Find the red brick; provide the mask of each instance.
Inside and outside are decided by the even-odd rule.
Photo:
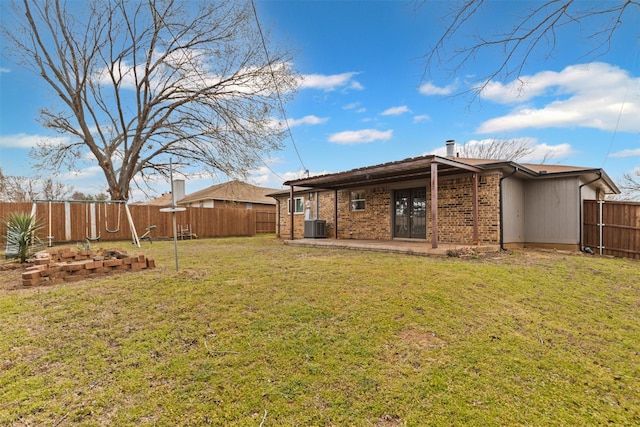
[[[142,263],[136,262],[131,264],[131,270],[141,270],[146,268],[146,263]]]
[[[35,279],[39,279],[41,276],[39,271],[26,271],[22,273],[22,279],[25,280]]]
[[[109,260],[105,260],[102,264],[106,267],[112,267],[119,266],[123,265],[123,260],[121,259],[113,259]]]
[[[147,268],[149,268],[151,269],[156,267],[155,260],[154,258],[147,258]]]
[[[79,262],[73,262],[75,263],[71,263],[63,265],[62,268],[63,271],[75,271],[83,269],[83,263]]]
[[[26,272],[42,271],[47,269],[47,266],[45,265],[34,265],[26,268],[25,271]]]
[[[84,268],[87,270],[91,270],[102,267],[103,266],[103,262],[101,261],[89,261],[85,263],[84,264]]]
[[[65,276],[64,279],[65,282],[75,282],[80,281],[86,279],[86,276],[68,275],[70,276]]]
[[[22,282],[23,286],[34,286],[39,284],[40,280],[41,279],[23,279]]]
[[[91,270],[81,269],[79,270],[78,270],[71,272],[72,275],[81,276],[85,276],[89,274]]]

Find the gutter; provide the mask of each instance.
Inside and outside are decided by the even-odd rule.
[[[499,193],[500,197],[499,202],[500,227],[500,250],[506,250],[504,247],[504,226],[503,221],[504,223],[503,204],[503,180],[510,177],[519,171],[519,166],[514,166],[514,171],[507,175],[500,178],[499,183]]]
[[[584,252],[583,241],[583,208],[582,191],[582,187],[589,185],[597,181],[602,179],[602,170],[598,170],[598,177],[579,186],[579,248],[581,252]]]

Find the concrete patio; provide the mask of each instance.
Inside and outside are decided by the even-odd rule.
[[[449,243],[440,243],[436,249],[432,248],[431,242],[426,240],[368,240],[346,239],[322,239],[304,238],[305,239],[284,240],[284,244],[321,248],[335,248],[394,253],[423,256],[447,256],[448,250],[455,250],[463,252],[474,252],[478,253],[491,252],[498,252],[500,249],[499,245],[469,245]]]

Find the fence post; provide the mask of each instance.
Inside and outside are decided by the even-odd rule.
[[[604,246],[603,243],[603,207],[604,201],[600,200],[598,201],[599,209],[599,218],[598,222],[599,232],[599,254],[602,255]]]

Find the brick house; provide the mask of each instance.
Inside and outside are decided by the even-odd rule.
[[[277,200],[277,235],[285,239],[318,238],[381,240],[402,239],[423,240],[434,248],[440,243],[473,244],[498,244],[502,247],[548,247],[577,250],[582,248],[582,201],[586,199],[601,199],[607,194],[619,194],[619,189],[602,169],[551,165],[520,164],[510,161],[460,158],[452,155],[445,156],[427,155],[348,171],[288,181],[289,190],[269,194]]]

